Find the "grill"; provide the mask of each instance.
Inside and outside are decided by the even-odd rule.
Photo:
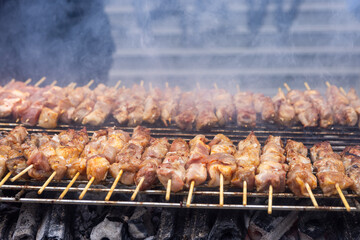
[[[38,191],[43,183],[36,180],[7,182],[1,187],[6,196],[1,196],[0,201],[5,202],[37,203],[50,204],[75,204],[121,206],[136,206],[178,208],[185,208],[188,192],[171,193],[171,198],[169,202],[165,201],[165,189],[159,185],[150,190],[146,190],[139,193],[138,200],[130,201],[130,196],[134,192],[135,186],[118,185],[109,201],[104,200],[114,179],[110,177],[99,185],[94,185],[89,189],[85,199],[91,194],[91,200],[78,200],[78,196],[84,188],[87,181],[76,181],[64,199],[57,199],[70,180],[63,180],[51,183],[46,188],[43,194],[33,198],[28,198],[23,196],[26,191]],[[152,137],[166,137],[170,140],[180,137],[184,139],[189,140],[197,134],[203,134],[211,140],[217,133],[223,133],[236,143],[246,137],[250,131],[254,131],[262,146],[269,135],[281,136],[284,141],[291,139],[303,142],[308,148],[319,141],[329,141],[336,152],[340,152],[347,146],[356,144],[360,142],[360,132],[357,127],[335,126],[329,129],[311,128],[305,128],[301,126],[285,127],[259,121],[255,128],[249,128],[230,125],[223,128],[215,128],[209,131],[204,132],[194,131],[183,132],[174,125],[168,127],[156,126],[147,126],[151,131]],[[246,206],[242,205],[243,190],[225,186],[224,192],[224,206],[219,206],[219,189],[199,186],[194,190],[191,208],[218,209],[268,210],[268,193],[247,192],[248,202]],[[314,195],[319,203],[319,209],[313,206],[310,199],[305,197],[298,198],[288,190],[284,193],[274,193],[272,209],[284,211],[342,211],[346,210],[338,196],[325,197],[319,188],[314,190]],[[36,127],[28,127],[28,132],[47,132],[52,135],[69,128],[79,129],[83,126],[75,125],[60,125],[55,129],[44,129]],[[344,192],[352,211],[360,212],[359,196],[350,192]],[[0,130],[8,131],[19,124],[11,122],[7,119],[2,119],[0,123]],[[116,126],[114,119],[109,119],[102,127],[109,127]],[[91,135],[99,127],[87,127],[87,131]],[[132,132],[133,128],[119,126],[122,130]],[[121,199],[117,198],[118,194],[122,195]]]

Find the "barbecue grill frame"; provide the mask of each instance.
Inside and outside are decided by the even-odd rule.
[[[303,142],[308,148],[320,141],[329,141],[333,147],[335,152],[341,152],[346,146],[360,144],[360,131],[358,127],[338,126],[333,126],[328,129],[312,128],[304,128],[299,125],[291,127],[286,127],[260,121],[258,121],[255,128],[240,127],[233,124],[220,128],[214,128],[208,131],[183,131],[179,129],[173,124],[168,127],[164,127],[160,125],[150,125],[146,126],[151,130],[151,137],[168,137],[169,141],[180,137],[188,141],[197,134],[203,134],[210,139],[217,134],[221,133],[226,135],[236,143],[245,138],[252,130],[262,144],[269,135],[281,136],[282,138],[291,139]],[[23,196],[26,191],[38,191],[43,183],[43,181],[30,180],[26,181],[17,181],[13,183],[7,181],[0,189],[14,193],[9,196],[0,196],[0,202],[32,203],[49,204],[74,204],[118,206],[132,206],[155,207],[178,208],[186,208],[185,201],[175,201],[166,202],[165,197],[166,191],[163,186],[158,185],[154,189],[138,192],[140,194],[164,196],[163,201],[154,201],[148,202],[136,201],[130,201],[130,197],[136,186],[126,186],[119,184],[112,194],[120,193],[129,195],[129,201],[117,201],[114,196],[110,201],[100,200],[79,200],[73,197],[69,198],[70,192],[80,193],[84,188],[77,185],[88,183],[85,181],[77,181],[69,190],[69,192],[64,199],[50,198],[46,196],[46,192],[50,192],[57,193],[57,198],[66,187],[70,180],[52,181],[45,189],[44,193],[35,198],[28,198]],[[275,211],[346,211],[346,209],[342,204],[338,195],[328,197],[323,195],[318,187],[314,192],[315,199],[338,199],[333,204],[324,206],[319,205],[319,208],[312,207],[310,198],[304,197],[300,197],[300,199],[308,199],[308,205],[304,204],[298,205],[297,197],[289,191],[284,193],[273,193],[273,204],[272,209]],[[268,204],[253,204],[250,202],[245,206],[241,204],[243,194],[241,189],[236,189],[225,186],[224,194],[225,202],[222,207],[217,203],[200,203],[195,201],[191,204],[190,208],[217,209],[261,210],[268,210]],[[79,130],[85,126],[60,124],[54,129],[45,129],[37,127],[26,127],[29,133],[38,132],[45,132],[49,134],[55,134],[67,129],[71,128]],[[220,189],[203,186],[198,186],[193,193],[194,200],[199,196],[207,196],[213,200],[218,198]],[[101,128],[114,127],[130,132],[134,129],[131,127],[119,126],[111,117],[105,124],[100,127],[87,126],[87,131],[90,135]],[[350,192],[350,193],[344,191],[346,199],[349,201],[351,211],[360,212],[359,196]],[[96,186],[89,188],[88,192],[97,192],[106,194],[109,190],[113,179],[109,176],[107,180]],[[9,131],[20,124],[7,119],[0,119],[0,131]],[[247,195],[249,199],[256,198],[268,198],[268,193],[250,192],[248,191]],[[291,199],[291,205],[276,205],[277,199]],[[182,191],[178,193],[171,193],[171,196],[182,196],[186,198],[188,191]],[[229,197],[238,198],[238,203],[225,203]]]

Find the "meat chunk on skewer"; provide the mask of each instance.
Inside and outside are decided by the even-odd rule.
[[[197,135],[189,142],[190,148],[190,153],[189,158],[185,166],[186,170],[186,177],[185,179],[186,185],[188,188],[193,180],[196,186],[201,184],[205,182],[207,178],[207,171],[206,167],[209,153],[210,153],[210,147],[206,144],[207,140],[204,135]]]
[[[360,145],[355,145],[357,146],[350,146],[346,147],[342,153],[341,152],[342,161],[344,165],[347,175],[352,179],[353,183],[351,187],[351,189],[359,195],[360,193]]]
[[[256,114],[255,110],[253,106],[253,94],[249,92],[239,92],[235,94],[234,99],[235,104],[236,108],[237,118],[237,124],[240,126],[247,126],[254,127],[256,124]]]
[[[185,185],[184,180],[185,182],[185,165],[188,160],[189,154],[189,147],[185,140],[181,139],[175,139],[171,145],[169,150],[164,160],[157,170],[157,175],[160,182],[166,187],[169,179],[171,179],[171,191],[176,192],[181,191]]]
[[[337,194],[336,185],[337,183],[341,189],[346,189],[352,186],[353,182],[350,178],[346,176],[345,169],[339,154],[333,152],[332,148],[329,142],[320,142],[322,143],[315,144],[310,150],[311,157],[321,189],[326,196]]]
[[[261,113],[262,120],[272,122],[274,121],[276,114],[275,107],[273,102],[271,98],[262,94],[257,93],[258,94],[254,93],[256,94],[253,94],[253,101],[254,109],[257,113]]]
[[[236,151],[236,149],[231,140],[222,134],[217,134],[214,138],[209,144],[211,148],[211,153],[207,161],[207,168],[210,179],[208,183],[209,186],[220,186],[220,174],[222,174],[224,178],[224,184],[229,184],[231,180],[232,176],[236,169],[235,159],[233,155]]]
[[[236,161],[237,167],[232,179],[231,183],[235,186],[243,188],[244,181],[246,181],[248,190],[252,190],[255,185],[255,178],[256,170],[260,163],[260,156],[261,146],[256,137],[254,133],[255,132],[251,132],[246,139],[239,142],[238,147],[238,151],[234,154]]]
[[[198,114],[197,113],[196,122],[196,129],[199,130],[207,130],[212,128],[216,125],[218,120],[215,114],[215,107],[212,101],[212,97],[209,93],[209,91],[201,90],[200,90],[196,92],[196,97],[197,95],[195,102]]]
[[[194,98],[194,94],[191,92],[186,92],[181,95],[181,97],[179,103],[179,107],[177,117],[176,115],[175,121],[178,127],[183,130],[191,130],[197,116],[198,112],[197,108],[195,106]]]
[[[282,125],[289,126],[293,124],[295,120],[296,114],[294,107],[289,103],[285,96],[285,95],[281,89],[280,87],[277,94],[277,95],[273,97],[272,102],[273,100],[276,112],[276,116],[275,118],[278,123]]]
[[[288,165],[284,164],[285,158],[284,153],[283,144],[280,137],[275,137],[270,135],[265,143],[260,160],[260,164],[257,169],[257,174],[255,177],[255,183],[258,191],[268,191],[270,184],[273,188],[273,192],[284,192],[286,185],[286,173],[288,169]]]
[[[324,97],[316,90],[306,90],[304,94],[308,100],[312,102],[313,106],[316,108],[319,113],[319,126],[323,128],[327,128],[329,126],[333,125],[334,121],[333,119],[333,115],[331,107]]]
[[[215,114],[218,119],[218,122],[220,126],[224,126],[229,123],[233,121],[235,116],[235,107],[233,103],[233,98],[231,94],[223,89],[215,89],[214,91],[213,98],[213,102],[215,106],[216,110]]]
[[[162,92],[157,88],[153,88],[155,89],[151,89],[149,94],[145,100],[144,106],[143,121],[148,122],[146,123],[154,124],[159,118],[161,114],[161,109],[160,100],[162,97]]]
[[[308,196],[308,193],[306,189],[306,183],[309,184],[311,189],[315,189],[317,186],[317,181],[316,176],[312,173],[313,169],[312,167],[311,160],[307,156],[308,151],[306,147],[301,142],[297,142],[292,140],[288,140],[286,146],[287,161],[289,165],[289,170],[287,176],[287,184],[290,189],[295,195],[300,196]]]
[[[181,91],[179,87],[171,88],[167,87],[164,92],[163,96],[160,102],[161,108],[161,119],[163,123],[164,123],[166,127],[168,125],[167,120],[171,124],[171,120],[175,119],[178,109],[178,105],[181,95]]]

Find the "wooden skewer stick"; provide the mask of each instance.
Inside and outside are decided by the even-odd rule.
[[[327,87],[331,87],[331,85],[327,80],[326,83]]]
[[[291,91],[291,89],[287,83],[284,83],[284,85],[287,90],[287,91]]]
[[[40,195],[52,180],[55,176],[56,175],[56,171],[55,170],[43,185],[38,191],[39,196]]]
[[[13,172],[14,171],[11,171],[7,173],[5,177],[1,180],[0,185],[0,189],[4,183],[8,180]]]
[[[17,118],[16,121],[16,123],[20,121],[20,118]]]
[[[94,82],[93,78],[92,80],[90,80],[86,86],[89,87],[94,83]]]
[[[245,181],[243,181],[243,206],[246,206],[247,204],[247,182]]]
[[[343,94],[344,95],[346,96],[347,94],[345,90],[342,88],[344,87],[340,87],[340,90]]]
[[[192,197],[195,183],[194,179],[193,182],[192,180],[190,186],[187,200],[186,207],[190,207]]]
[[[340,187],[338,183],[337,182],[335,186],[338,193],[347,211],[350,212],[350,210],[351,210],[349,205]]]
[[[144,81],[142,79],[140,82],[140,86],[143,87],[144,83]]]
[[[10,82],[6,84],[4,88],[7,89],[7,87],[11,84],[15,82],[15,81],[14,77],[13,80],[12,78]]]
[[[132,202],[134,199],[135,201],[135,199],[137,195],[140,190],[140,188],[142,185],[145,179],[146,178],[142,177],[141,178],[138,185],[137,186],[134,192],[131,197]]]
[[[80,174],[80,172],[77,172],[75,176],[73,178],[69,183],[65,189],[60,196],[59,199],[63,199],[69,190],[71,186],[72,186],[79,176]]]
[[[166,89],[167,88],[169,88],[169,83],[167,81],[165,84]]]
[[[109,201],[110,198],[112,194],[120,179],[123,173],[123,169],[121,169],[115,179],[105,199],[105,201]]]
[[[273,194],[273,188],[271,184],[269,187],[269,192],[268,207],[268,214],[272,214],[272,210]]]
[[[307,82],[304,82],[304,84],[307,90],[311,90],[311,89]]]
[[[214,88],[217,89],[218,89],[217,83],[214,83]]]
[[[166,194],[165,200],[168,201],[170,200],[171,188],[171,179],[169,179],[167,183]]]
[[[36,82],[34,86],[37,87],[46,80],[46,77],[42,77],[38,82]]]
[[[91,177],[91,178],[83,190],[79,197],[79,200],[83,199],[83,198],[90,187],[94,181],[95,179],[95,177]]]
[[[57,80],[55,80],[49,85],[52,87],[53,87],[57,84]]]
[[[121,82],[121,80],[119,80],[114,87],[116,89],[120,86]]]
[[[15,176],[9,180],[11,180],[11,182],[13,182],[22,176],[26,173],[35,166],[32,164],[30,165]]]
[[[224,177],[222,173],[220,173],[220,189],[219,204],[221,208],[224,204]]]
[[[33,80],[30,78],[26,80],[24,84],[27,85]]]
[[[305,183],[305,186],[309,195],[310,198],[315,208],[318,208],[319,207],[317,202],[310,187],[308,183]]]

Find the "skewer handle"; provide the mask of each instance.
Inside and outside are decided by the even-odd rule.
[[[350,212],[351,209],[341,189],[338,183],[337,182],[335,186],[338,193],[347,211]]]
[[[116,89],[120,86],[121,82],[121,80],[119,80],[114,87]]]
[[[243,181],[243,206],[246,206],[247,204],[247,182],[245,181]]]
[[[73,178],[69,183],[65,189],[59,197],[59,199],[63,199],[69,190],[71,186],[72,186],[79,176],[80,174],[80,172],[77,172],[75,176]]]
[[[33,165],[29,165],[28,167],[23,170],[15,176],[9,180],[11,180],[11,182],[13,182],[22,176],[26,173],[35,166]]]
[[[224,204],[224,177],[222,173],[220,173],[220,185],[219,200],[219,204],[221,208]]]
[[[284,87],[288,90],[286,91],[291,91],[291,89],[287,83],[284,83]]]
[[[34,86],[37,87],[46,80],[46,77],[42,77],[38,82],[36,82]]]
[[[55,176],[56,175],[56,171],[55,170],[43,185],[38,191],[39,196],[40,195],[52,180]]]
[[[272,214],[272,210],[273,196],[273,188],[271,184],[269,187],[269,192],[268,207],[268,214]]]
[[[347,94],[345,90],[342,88],[344,87],[340,87],[340,90],[343,94],[344,95],[346,96]]]
[[[136,197],[140,189],[140,188],[142,185],[145,179],[146,178],[142,177],[141,178],[138,185],[137,186],[132,196],[131,197],[132,202],[134,200],[135,200]]]
[[[57,80],[55,80],[49,85],[52,87],[53,87],[57,84]]]
[[[83,198],[88,190],[90,186],[91,186],[95,179],[95,177],[91,177],[91,178],[84,189],[83,190],[79,197],[79,200],[83,199]]]
[[[327,87],[331,87],[331,84],[327,81],[326,80],[326,85]]]
[[[315,197],[314,196],[312,191],[308,183],[305,183],[305,186],[312,202],[315,208],[318,208],[319,207]]]
[[[89,87],[94,83],[94,82],[93,78],[92,80],[90,80],[86,86]]]
[[[26,80],[24,84],[27,85],[33,80],[30,78]]]
[[[311,90],[311,89],[307,82],[304,82],[304,84],[307,90]]]
[[[171,186],[171,179],[169,179],[167,183],[166,194],[165,200],[168,201],[170,200]]]
[[[190,207],[192,197],[195,183],[194,179],[193,182],[192,180],[190,186],[187,200],[186,207]]]
[[[10,173],[9,171],[1,181],[0,184],[0,189],[4,183],[8,180],[13,172],[14,171],[10,171]]]
[[[115,179],[105,199],[105,201],[109,201],[110,198],[112,194],[120,179],[123,173],[123,169],[121,169]]]

